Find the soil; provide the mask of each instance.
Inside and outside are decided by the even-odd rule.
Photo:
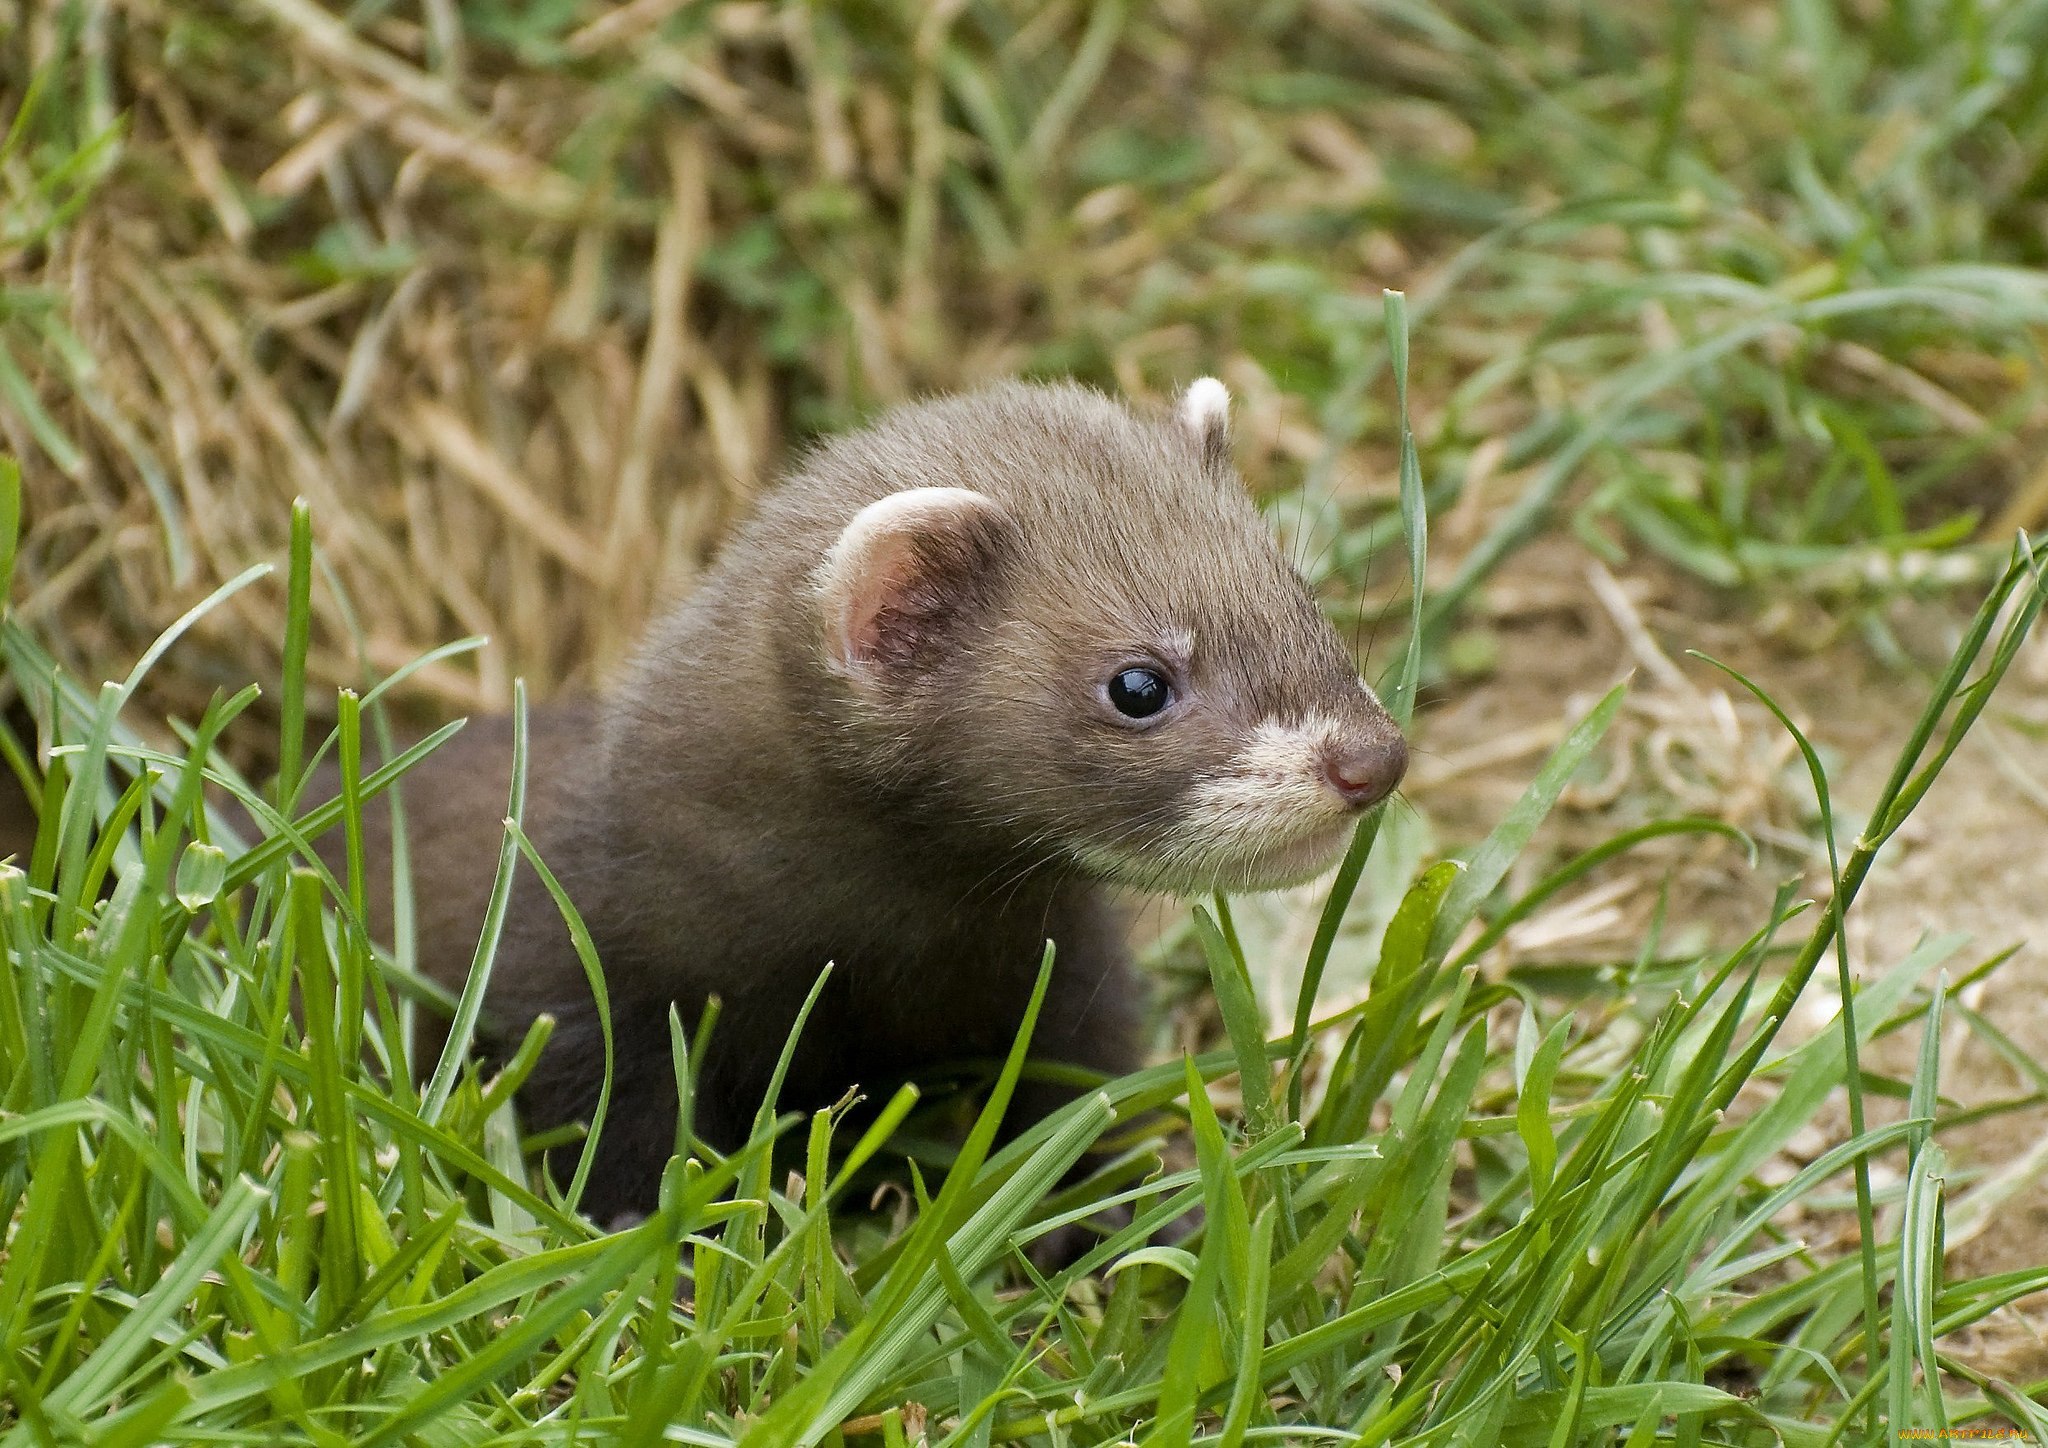
[[[1891,602],[1865,612],[1901,649],[1887,658],[1862,639],[1821,634],[1818,609],[1728,599],[1658,566],[1633,566],[1616,578],[1567,540],[1551,540],[1522,551],[1489,589],[1476,633],[1448,652],[1491,661],[1482,674],[1445,683],[1417,725],[1417,762],[1405,789],[1449,846],[1484,834],[1519,793],[1565,726],[1618,680],[1633,674],[1629,700],[1606,742],[1602,781],[1567,793],[1530,868],[1657,814],[1705,813],[1751,832],[1763,848],[1754,869],[1735,846],[1715,839],[1644,851],[1597,874],[1507,940],[1508,962],[1629,957],[1645,935],[1661,886],[1671,890],[1667,916],[1732,946],[1763,922],[1775,886],[1797,875],[1806,894],[1824,900],[1828,880],[1807,771],[1782,728],[1735,680],[1684,652],[1694,648],[1729,663],[1768,690],[1820,749],[1834,790],[1838,837],[1845,851],[1882,786],[1975,599]],[[2009,947],[2013,957],[1960,996],[2034,1063],[2048,1063],[2048,635],[2030,640],[1992,706],[1874,868],[1848,917],[1851,974],[1863,980],[1893,965],[1930,933],[1968,936],[1945,966],[1952,978]],[[2048,1259],[2048,1110],[2036,1105],[1941,1134],[1949,1153],[1947,1269],[1951,1278],[2041,1267]],[[2048,1378],[2048,1293],[1943,1342],[1944,1349],[2011,1383]],[[2044,1076],[2029,1078],[1952,1009],[1942,1038],[1942,1094],[1955,1109],[2037,1096]],[[1902,1081],[1912,1078],[1921,1032],[1907,1028],[1875,1043],[1865,1066]],[[1787,1029],[1803,1034],[1827,1027],[1840,1001],[1824,969]],[[1797,1145],[1806,1160],[1846,1134],[1846,1106],[1836,1101]],[[1854,1217],[1799,1225],[1810,1240],[1853,1245]],[[1899,1181],[1897,1163],[1878,1163],[1876,1184]],[[1877,1100],[1873,1119],[1897,1113],[1898,1103]]]

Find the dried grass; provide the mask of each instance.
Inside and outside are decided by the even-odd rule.
[[[50,419],[76,452],[52,458],[19,410],[0,410],[3,442],[29,462],[19,605],[84,678],[116,671],[169,618],[252,560],[279,556],[291,497],[309,499],[336,591],[316,592],[315,673],[330,682],[359,678],[351,608],[369,668],[385,671],[456,634],[490,634],[490,647],[419,676],[442,710],[502,704],[517,673],[541,690],[589,684],[620,656],[655,602],[686,587],[722,530],[804,429],[907,394],[1018,369],[1080,309],[1116,308],[1173,238],[1131,222],[1130,199],[1051,178],[1066,133],[1114,60],[1119,106],[1170,109],[1208,40],[1200,19],[1054,5],[1009,35],[1010,63],[1063,69],[1013,163],[1045,183],[1000,265],[942,212],[947,173],[978,167],[977,143],[943,115],[939,66],[963,6],[897,6],[862,21],[896,49],[856,58],[861,41],[826,12],[761,4],[601,6],[531,55],[437,28],[446,6],[350,27],[309,0],[275,0],[227,9],[134,1],[100,7],[83,35],[64,34],[65,6],[29,3],[7,19],[22,45],[6,84],[53,63],[79,113],[96,87],[126,116],[104,174],[68,225],[0,254],[0,286],[46,290],[83,360],[68,370],[51,346],[18,354]],[[274,598],[258,589],[208,621],[166,706],[190,711],[217,681],[275,675]],[[1131,337],[1095,368],[1136,391],[1229,357],[1191,326]],[[1270,387],[1255,402],[1253,437],[1303,430]],[[1313,130],[1345,165],[1364,153],[1325,117]],[[19,157],[8,180],[17,202],[32,186]],[[1191,196],[1184,227],[1225,201]]]

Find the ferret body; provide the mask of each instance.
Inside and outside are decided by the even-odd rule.
[[[1138,997],[1111,898],[1116,886],[1186,893],[1269,888],[1305,879],[1334,861],[1357,819],[1399,783],[1406,747],[1300,580],[1275,547],[1228,461],[1227,394],[1205,379],[1168,416],[1146,417],[1080,386],[1014,384],[899,409],[808,456],[732,540],[699,590],[655,627],[607,704],[534,711],[527,827],[587,923],[604,967],[617,1046],[616,1082],[584,1208],[599,1218],[651,1206],[676,1130],[668,1012],[692,1026],[714,995],[721,1011],[698,1077],[694,1129],[719,1148],[743,1140],[801,1004],[828,961],[833,973],[797,1049],[780,1104],[811,1109],[939,1063],[1001,1055],[1012,1043],[1048,938],[1057,944],[1053,981],[1032,1054],[1117,1075],[1137,1066]],[[460,988],[488,896],[509,772],[510,726],[479,720],[405,779],[423,968]],[[587,981],[551,898],[522,866],[490,985],[481,1048],[502,1059],[541,1011],[559,1022],[521,1101],[536,1129],[589,1116],[603,1072],[601,1036]],[[1028,1087],[1010,1112],[1014,1129],[1058,1105],[1059,1091]],[[389,875],[382,809],[371,809],[372,881]]]

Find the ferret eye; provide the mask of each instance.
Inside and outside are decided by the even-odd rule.
[[[1148,668],[1129,668],[1118,673],[1108,682],[1107,691],[1110,702],[1124,716],[1134,719],[1149,718],[1164,709],[1172,696],[1169,686],[1160,673]]]

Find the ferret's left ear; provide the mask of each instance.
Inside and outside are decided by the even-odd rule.
[[[866,506],[844,528],[815,576],[822,613],[822,641],[827,666],[862,690],[875,690],[906,679],[931,663],[979,615],[994,584],[995,571],[1019,542],[1016,521],[1001,504],[982,494],[954,487],[925,487],[892,494]]]
[[[1231,400],[1225,384],[1213,377],[1203,377],[1190,384],[1181,396],[1175,410],[1176,420],[1193,440],[1206,466],[1214,469],[1226,467],[1230,461],[1229,409]]]

